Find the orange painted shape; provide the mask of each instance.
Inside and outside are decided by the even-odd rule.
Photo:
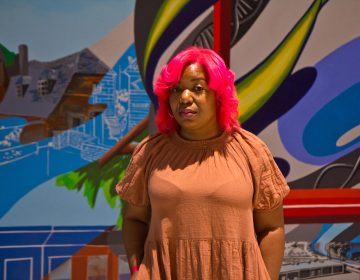
[[[118,280],[119,278],[119,260],[117,255],[113,254],[109,254],[108,256],[107,265],[107,279],[110,280]]]
[[[80,280],[87,279],[87,258],[91,256],[98,256],[103,255],[107,256],[107,279],[112,280],[119,279],[119,273],[118,256],[114,254],[109,246],[99,245],[87,245],[80,249],[72,258],[72,269],[71,273],[72,277],[71,279],[79,279]]]
[[[87,263],[88,265],[87,257],[75,256],[72,257],[71,266],[71,280],[87,280]]]

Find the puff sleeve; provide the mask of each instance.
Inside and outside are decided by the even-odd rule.
[[[261,161],[260,161],[263,165],[262,173],[259,176],[260,180],[255,188],[254,199],[254,211],[269,211],[275,209],[281,205],[284,198],[289,192],[289,188],[287,183],[279,168],[274,160],[272,155],[269,150],[264,143],[262,147],[263,151],[263,156]]]
[[[280,206],[284,198],[286,197],[290,190],[286,181],[267,146],[262,140],[253,134],[242,129],[244,137],[248,147],[247,155],[252,175],[254,191],[253,198],[253,207],[254,211],[270,211]]]
[[[132,204],[139,206],[149,206],[148,185],[148,181],[147,177],[148,171],[146,167],[147,165],[147,151],[148,137],[142,141],[142,142],[138,144],[134,151],[124,177],[116,186],[116,190],[120,197],[124,200]]]

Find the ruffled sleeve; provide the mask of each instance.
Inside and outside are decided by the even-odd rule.
[[[254,187],[253,204],[254,211],[270,211],[280,206],[285,196],[286,197],[290,190],[286,181],[267,146],[262,140],[253,134],[243,129],[242,130],[242,135],[247,144],[245,148],[252,174]]]
[[[132,156],[124,177],[116,186],[116,190],[120,197],[126,201],[132,204],[139,206],[145,206],[149,205],[148,187],[148,183],[147,176],[148,171],[146,167],[147,163],[147,152],[148,148],[149,136],[136,146]]]

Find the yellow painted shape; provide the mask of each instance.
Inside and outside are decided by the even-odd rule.
[[[145,49],[143,69],[144,73],[145,73],[150,55],[156,43],[159,39],[172,20],[178,13],[190,0],[167,0],[164,1],[157,14],[149,34]]]
[[[239,101],[240,122],[243,122],[250,118],[258,109],[262,107],[284,80],[294,66],[299,53],[304,45],[308,34],[309,33],[319,11],[321,7],[321,0],[316,0],[313,5],[296,25],[292,31],[282,43],[277,48],[274,53],[265,60],[261,65],[261,66],[239,83],[236,87],[237,94]]]

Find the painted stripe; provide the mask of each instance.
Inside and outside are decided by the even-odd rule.
[[[284,209],[304,208],[342,208],[353,207],[357,208],[358,206],[360,209],[360,204],[304,204],[300,205],[283,205]]]
[[[101,232],[99,233],[106,232],[111,232],[111,230],[38,230],[40,231],[35,230],[31,231],[32,230],[16,231],[13,230],[9,231],[0,231],[0,235],[4,233],[8,234],[11,233],[15,234],[24,233],[62,233],[75,233],[96,232]]]
[[[98,247],[105,247],[109,245],[90,245],[86,243],[82,243],[83,244],[58,244],[42,245],[44,244],[38,245],[16,245],[4,246],[0,246],[0,251],[1,249],[18,248],[44,248],[42,247],[49,249],[47,248],[58,247],[84,247],[84,246],[97,248]]]

